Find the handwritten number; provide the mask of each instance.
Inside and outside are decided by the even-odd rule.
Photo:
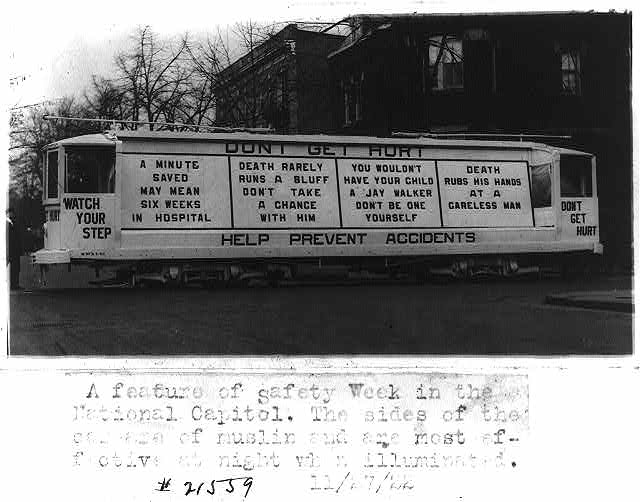
[[[237,478],[229,478],[218,480],[211,480],[207,486],[206,491],[209,495],[215,495],[215,483],[228,482],[228,487],[224,490],[228,493],[232,493],[236,490],[232,481],[244,480],[243,485],[246,489],[244,496],[246,498],[252,487],[253,481],[253,477],[241,477]],[[185,497],[195,492],[196,496],[200,494],[201,490],[205,484],[204,482],[200,483],[194,490],[192,481],[188,481],[183,484],[186,488]],[[167,490],[171,480],[170,478],[158,483],[162,485],[160,491]]]
[[[187,496],[191,493],[196,492],[196,495],[199,495],[201,490],[204,485],[204,483],[200,483],[197,488],[198,489],[193,489],[192,486],[192,482],[189,482],[189,481],[184,483],[185,486],[189,485],[188,486],[186,491],[185,496]]]
[[[243,487],[244,485],[247,489],[244,496],[246,498],[252,486],[253,477],[247,477],[243,483]]]

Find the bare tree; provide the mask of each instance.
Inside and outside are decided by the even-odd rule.
[[[93,117],[116,118],[121,120],[178,123],[198,125],[226,125],[254,127],[282,123],[284,114],[277,104],[287,92],[282,75],[266,70],[257,63],[263,55],[257,48],[272,39],[277,25],[263,26],[250,21],[237,24],[225,32],[219,30],[202,41],[195,41],[186,33],[179,39],[170,40],[160,39],[148,26],[139,28],[133,36],[131,48],[116,55],[116,74],[114,78],[94,77],[90,91],[85,94],[87,112]],[[221,97],[225,105],[224,123],[218,124],[217,107]],[[169,125],[149,124],[150,129],[173,128]],[[244,56],[240,58],[240,65],[232,63],[239,54]],[[243,71],[247,68],[260,68],[259,72]],[[270,49],[282,49],[282,41]]]
[[[219,125],[252,127],[269,126],[281,128],[285,120],[284,99],[288,92],[287,66],[282,64],[291,52],[290,42],[274,36],[277,31],[277,25],[259,25],[252,21],[237,23],[231,30],[231,42],[227,33],[218,32],[215,38],[208,38],[206,44],[200,47],[200,60],[210,61],[211,80],[215,90],[217,105],[217,120]],[[239,52],[240,57],[234,61],[235,57]]]
[[[156,128],[153,122],[164,121],[182,121],[191,122],[195,119],[202,121],[202,115],[210,109],[203,110],[202,91],[198,85],[197,72],[193,65],[193,58],[189,57],[190,38],[186,35],[176,43],[160,40],[148,26],[138,30],[132,52],[118,54],[116,58],[117,80],[129,107],[127,115],[134,121],[148,121],[150,129]]]
[[[109,120],[120,120],[131,119],[131,109],[125,88],[117,85],[116,81],[94,75],[93,74],[91,87],[84,92],[85,112],[89,118],[101,118]]]
[[[192,71],[188,84],[188,92],[185,96],[181,108],[183,122],[199,125],[215,125],[216,97],[216,87],[219,74],[228,63],[228,54],[221,53],[220,48],[225,46],[216,43],[217,39],[208,36],[204,42],[196,43],[187,43],[186,48],[190,58],[190,64]]]

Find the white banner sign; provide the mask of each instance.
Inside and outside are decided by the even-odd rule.
[[[239,228],[292,228],[339,227],[340,223],[336,193],[337,195],[334,161],[325,159],[309,158],[232,157],[230,161],[233,205],[234,211],[234,227]]]
[[[532,227],[534,223],[530,195],[528,169],[526,162],[485,161],[464,161],[438,161],[438,167],[442,204],[443,226],[448,227]]]
[[[343,159],[337,160],[340,186],[340,194],[344,227],[440,227],[440,221],[436,174],[434,161],[414,161]]]
[[[211,229],[266,230],[285,229],[449,228],[534,227],[527,162],[521,161],[496,161],[372,158],[336,158],[276,155],[227,155],[143,154],[124,154],[121,185],[122,229]]]
[[[231,224],[231,210],[229,202],[229,183],[227,159],[223,157],[190,155],[135,154],[137,155],[125,155],[122,173],[122,227],[135,229],[154,228],[158,229],[167,228],[193,229],[202,228],[228,228]]]

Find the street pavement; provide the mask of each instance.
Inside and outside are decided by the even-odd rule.
[[[16,355],[90,356],[95,355],[141,356],[246,355],[549,355],[619,355],[632,353],[632,313],[603,309],[603,304],[583,308],[578,305],[556,305],[549,298],[592,292],[608,292],[630,304],[631,276],[591,276],[575,279],[526,279],[416,284],[388,283],[342,285],[338,284],[223,289],[179,288],[110,289],[92,288],[27,289],[10,294],[10,354]]]

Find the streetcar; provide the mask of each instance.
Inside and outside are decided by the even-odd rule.
[[[98,277],[137,285],[151,281],[170,283],[230,281],[259,277],[275,280],[301,276],[313,270],[340,270],[347,274],[368,273],[408,274],[419,278],[433,273],[465,278],[479,274],[517,275],[586,259],[604,252],[599,237],[596,160],[593,154],[526,140],[434,138],[411,133],[387,138],[355,136],[283,135],[248,132],[155,131],[138,129],[109,131],[63,139],[44,147],[44,248],[32,255],[44,278],[50,266],[90,265]]]

